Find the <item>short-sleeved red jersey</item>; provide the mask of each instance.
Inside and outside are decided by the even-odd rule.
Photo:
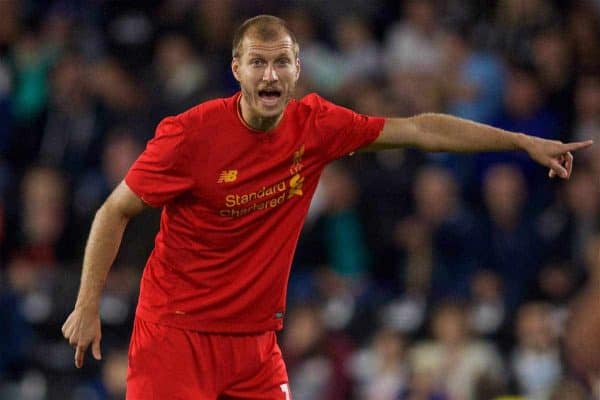
[[[327,163],[368,144],[377,138],[384,125],[384,118],[364,116],[333,104],[312,93],[299,101],[291,100],[277,128],[267,132],[254,131],[243,122],[239,113],[240,92],[232,97],[208,101],[176,116],[164,119],[157,128],[155,136],[124,178],[128,186],[150,206],[163,207],[159,233],[143,274],[137,314],[141,319],[176,327],[207,332],[234,333],[252,333],[282,328],[288,279],[296,244],[321,172]]]

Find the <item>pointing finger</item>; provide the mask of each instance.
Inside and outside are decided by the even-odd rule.
[[[77,368],[81,368],[83,365],[84,356],[86,348],[85,350],[85,348],[81,346],[77,346],[76,348],[75,357],[75,365]]]
[[[593,140],[586,140],[588,141],[578,142],[568,143],[563,146],[564,151],[566,152],[570,152],[589,147],[593,144]]]

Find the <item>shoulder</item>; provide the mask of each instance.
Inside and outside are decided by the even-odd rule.
[[[177,115],[176,117],[186,131],[196,131],[200,128],[217,121],[221,122],[234,110],[235,110],[237,98],[239,97],[239,93],[234,94],[236,95],[224,98],[218,98],[205,101]]]
[[[293,120],[303,123],[310,120],[314,120],[323,114],[323,104],[327,101],[315,93],[310,93],[300,99],[292,99],[288,104],[286,110],[286,115]]]
[[[342,110],[346,111],[347,109],[332,102],[324,98],[316,93],[310,93],[297,102],[297,109],[302,112],[314,114],[322,118],[329,115],[333,112],[334,114]]]
[[[332,104],[316,93],[313,92],[306,95],[298,102],[300,107],[308,108],[313,110],[317,110],[321,108],[328,103]]]
[[[163,143],[167,142],[185,152],[192,148],[197,149],[197,145],[204,143],[211,137],[210,133],[225,126],[230,118],[231,110],[235,110],[235,102],[236,95],[229,98],[219,98],[205,101],[176,115],[169,116],[160,121],[156,129],[155,138]]]

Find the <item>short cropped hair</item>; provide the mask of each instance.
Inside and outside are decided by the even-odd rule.
[[[264,15],[256,16],[246,20],[237,29],[233,37],[232,58],[241,57],[242,40],[249,34],[263,41],[267,41],[277,39],[283,33],[289,35],[293,43],[293,50],[296,57],[299,55],[299,44],[294,34],[283,19],[270,15]]]

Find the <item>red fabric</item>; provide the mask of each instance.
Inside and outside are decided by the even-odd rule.
[[[149,205],[163,207],[160,230],[143,274],[137,315],[148,321],[207,332],[260,332],[282,328],[287,283],[296,243],[321,172],[327,163],[368,144],[377,138],[384,125],[384,119],[363,116],[328,102],[314,93],[289,104],[279,125],[270,132],[257,132],[247,128],[238,115],[239,93],[232,97],[205,102],[177,116],[164,119],[158,126],[156,134],[126,176],[126,184]]]
[[[129,352],[129,361],[127,377],[127,400],[158,400],[171,399],[222,400],[245,399],[290,400],[287,374],[274,331],[257,334],[241,335],[214,334],[180,329],[152,323],[136,318],[134,325]]]

